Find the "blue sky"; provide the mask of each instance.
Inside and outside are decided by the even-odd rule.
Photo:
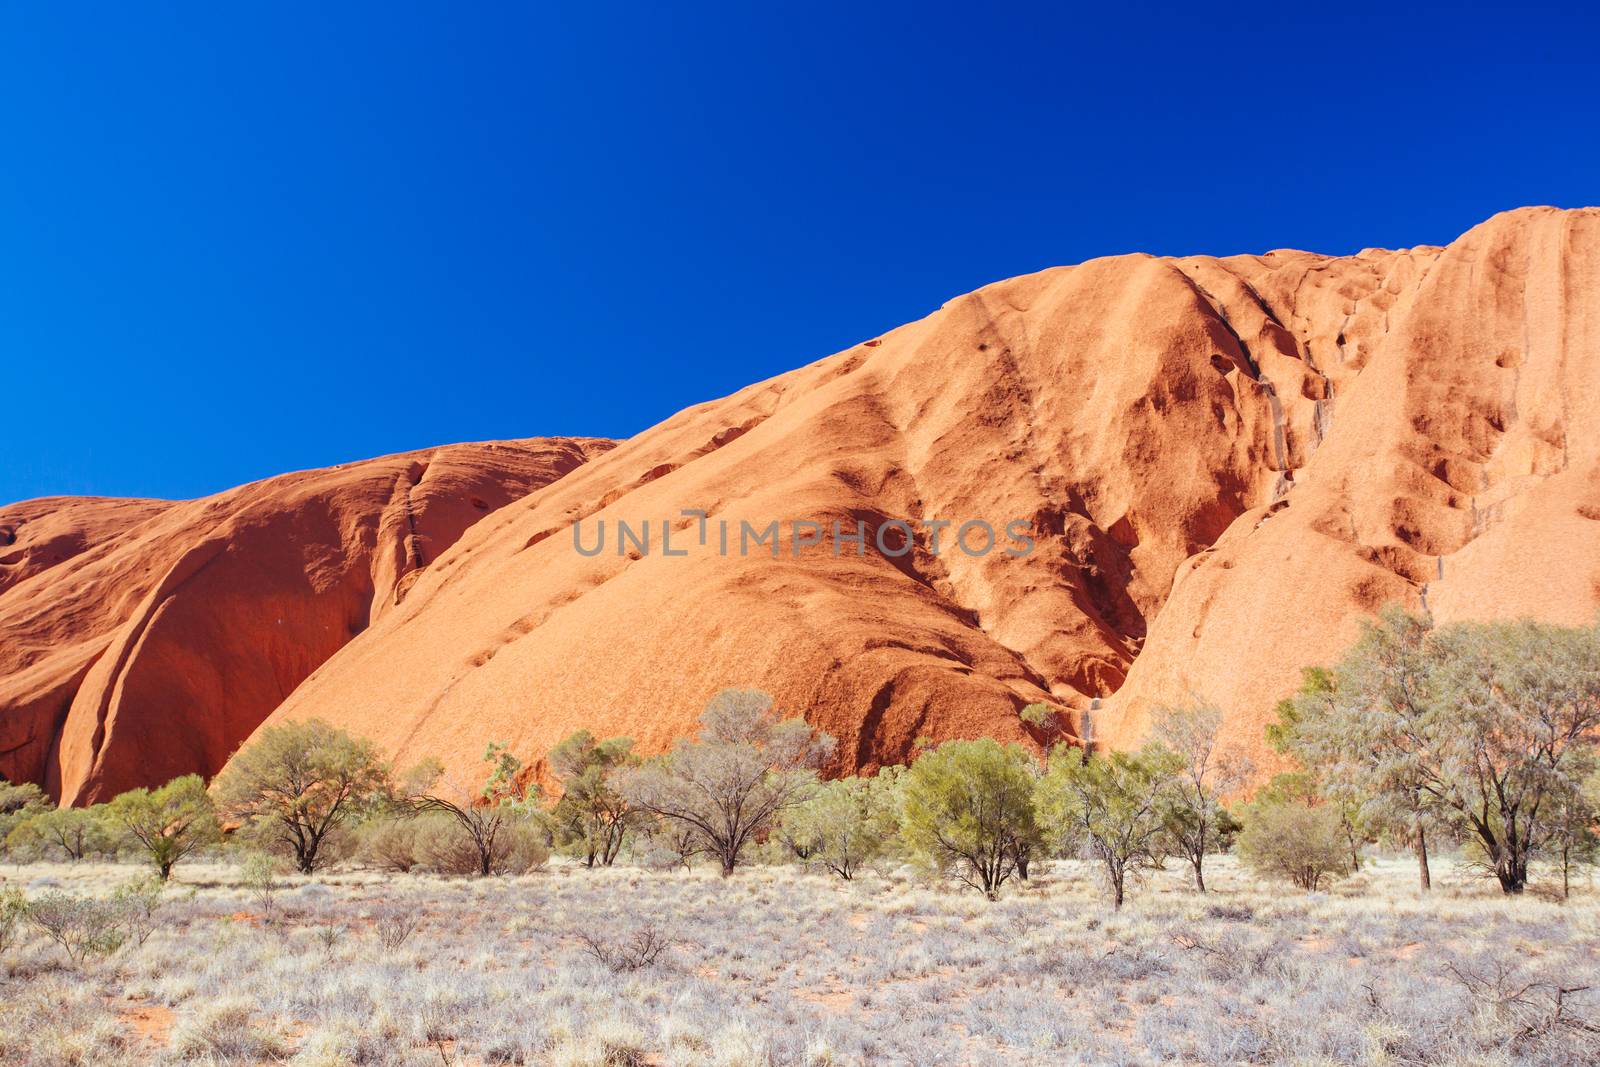
[[[1495,211],[1533,203],[1600,203],[1600,18],[1580,7],[1486,11],[1389,5],[1292,14],[1293,5],[1095,5],[749,5],[687,13],[679,5],[209,4],[9,4],[0,15],[0,502],[56,493],[192,497],[279,472],[452,441],[552,434],[631,435],[677,410],[853,344],[991,280],[1113,252],[1230,253],[1290,246],[1327,252],[1447,241]]]

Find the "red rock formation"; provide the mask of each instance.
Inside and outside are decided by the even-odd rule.
[[[41,782],[66,803],[99,801],[133,786],[159,783],[181,773],[215,773],[237,746],[305,677],[349,640],[398,606],[419,574],[482,517],[553,481],[610,446],[598,440],[539,439],[451,446],[278,477],[191,502],[55,498],[26,501],[0,511],[0,777]]]
[[[1229,731],[1248,747],[1302,665],[1335,659],[1362,616],[1388,600],[1428,601],[1444,618],[1525,612],[1576,622],[1599,603],[1600,211],[1534,208],[1495,217],[1451,245],[1333,257],[1284,250],[1257,256],[1103,259],[998,283],[952,301],[927,318],[790,373],[682,412],[476,527],[421,576],[408,599],[293,692],[274,717],[325,716],[374,737],[403,760],[432,754],[465,771],[494,737],[536,756],[579,725],[659,748],[690,727],[708,696],[725,685],[759,685],[840,738],[837,770],[906,759],[919,735],[1024,737],[1016,710],[1034,699],[1055,702],[1070,732],[1096,697],[1091,729],[1111,744],[1138,744],[1152,703],[1199,691],[1229,708]],[[717,553],[716,522],[793,522],[1030,519],[1040,540],[1030,557],[932,555],[925,525],[910,557],[808,548],[798,557]],[[660,524],[693,507],[710,513],[710,544],[680,519],[670,557],[661,553]],[[652,522],[651,550],[616,553],[615,522]],[[582,519],[587,546],[603,519],[612,537],[599,557],[575,552],[571,525]]]
[[[907,759],[921,736],[1049,739],[1088,732],[1114,746],[1140,743],[1153,705],[1197,693],[1224,704],[1231,738],[1259,752],[1262,727],[1303,666],[1337,658],[1362,617],[1390,599],[1429,606],[1443,619],[1529,614],[1570,623],[1592,618],[1600,593],[1600,211],[1532,208],[1497,216],[1449,245],[1334,257],[1291,251],[1223,258],[1113,257],[1006,281],[956,299],[921,321],[674,417],[613,449],[546,442],[515,479],[480,447],[438,451],[418,486],[420,456],[280,479],[188,505],[146,501],[35,501],[0,512],[0,652],[0,772],[43,778],[79,801],[193,769],[212,771],[259,717],[324,717],[375,738],[402,762],[437,754],[455,771],[473,770],[490,738],[535,758],[574,728],[634,736],[648,752],[691,728],[706,699],[725,685],[760,685],[840,739],[836,771]],[[954,526],[932,552],[931,520],[1030,521],[1038,547],[1026,557],[953,551]],[[868,545],[738,552],[741,519],[760,530],[776,519],[786,546],[805,521],[867,525]],[[895,519],[915,524],[914,549],[899,559],[874,547],[874,531]],[[1054,731],[1024,728],[1017,709],[1040,699],[1060,709]],[[650,523],[650,547],[617,546],[617,522]],[[472,494],[491,507],[551,482],[467,529]],[[587,547],[605,522],[606,550],[591,558],[573,547],[578,521]],[[709,514],[706,544],[684,508]],[[731,552],[717,550],[720,522],[732,524]],[[412,554],[410,523],[432,542]],[[663,552],[661,522],[671,523],[674,555]]]

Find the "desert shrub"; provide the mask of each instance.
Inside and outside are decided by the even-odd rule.
[[[582,861],[586,867],[613,865],[631,825],[638,821],[639,814],[615,787],[616,772],[639,763],[632,753],[633,741],[628,738],[612,738],[598,742],[588,730],[579,730],[558,744],[548,755],[549,766],[562,784],[562,795],[551,813],[556,839],[563,852]]]
[[[172,780],[156,790],[140,788],[119,795],[107,807],[107,816],[148,856],[163,881],[167,880],[175,864],[199,848],[218,840],[220,832],[211,799],[199,775],[189,775]]]
[[[1328,794],[1355,793],[1380,828],[1401,829],[1416,842],[1422,885],[1429,885],[1424,830],[1434,825],[1473,836],[1505,893],[1519,893],[1526,887],[1529,862],[1549,840],[1563,836],[1587,775],[1595,769],[1600,732],[1600,625],[1570,628],[1531,622],[1458,623],[1436,628],[1431,619],[1390,606],[1376,623],[1365,624],[1360,638],[1334,670],[1309,670],[1298,695],[1283,704],[1273,739],[1336,787]]]
[[[871,777],[847,777],[825,783],[814,797],[786,811],[780,818],[776,837],[789,854],[804,862],[818,864],[846,880],[887,853],[894,842],[898,826],[898,776],[904,769],[890,766]]]
[[[498,865],[494,873],[522,874],[542,869],[548,862],[550,855],[549,834],[544,824],[535,818],[511,824],[506,837],[507,848],[504,860]]]
[[[175,1026],[170,1039],[170,1048],[180,1059],[210,1061],[217,1059],[256,1062],[274,1059],[284,1051],[279,1036],[254,1021],[252,1004],[247,999],[240,997],[219,999],[201,1003],[196,1010]]]
[[[240,879],[266,922],[271,923],[275,920],[276,898],[278,887],[279,867],[278,860],[272,855],[262,852],[252,852],[246,855],[240,867]]]
[[[371,820],[361,826],[356,833],[354,856],[359,863],[382,870],[404,873],[424,864],[425,860],[421,846],[431,824],[438,821],[439,817],[418,816],[414,817],[384,817]]]
[[[1352,873],[1353,869],[1338,810],[1331,804],[1309,805],[1291,802],[1259,802],[1246,809],[1244,828],[1238,839],[1237,850],[1242,861],[1259,875],[1287,880],[1308,891],[1315,891],[1326,881]]]
[[[88,957],[106,955],[116,950],[126,939],[122,905],[109,900],[77,897],[58,891],[51,891],[30,902],[27,907],[27,918],[63,950],[74,965],[81,965]]]
[[[694,858],[704,850],[703,839],[690,825],[650,815],[640,821],[630,846],[630,852],[636,864],[653,870],[692,869]]]
[[[697,738],[680,740],[669,753],[618,774],[617,788],[629,803],[661,819],[680,824],[698,838],[703,851],[717,858],[724,877],[732,873],[747,846],[765,835],[781,812],[811,797],[816,787],[816,768],[832,749],[834,739],[813,729],[802,718],[782,718],[769,695],[758,690],[727,690],[717,693],[702,714]]]
[[[0,853],[9,854],[11,847],[10,836],[17,826],[34,816],[52,810],[53,806],[40,788],[32,783],[14,784],[0,778]]]
[[[288,853],[301,873],[311,873],[331,860],[320,855],[327,841],[346,821],[369,809],[391,793],[389,769],[372,741],[354,736],[319,719],[268,727],[235,755],[214,783],[222,815],[240,822]]]
[[[416,849],[426,867],[440,874],[460,876],[512,874],[524,873],[543,867],[550,857],[545,828],[533,815],[503,813],[491,839],[479,838],[454,819],[421,819],[417,828]]]
[[[388,951],[397,950],[412,936],[421,925],[422,915],[418,909],[400,904],[393,904],[381,910],[373,919],[373,930],[383,948]]]
[[[503,743],[491,742],[486,747],[483,759],[489,768],[484,784],[475,790],[446,775],[437,761],[427,761],[407,773],[407,803],[412,813],[439,814],[453,820],[457,833],[430,833],[423,850],[430,865],[444,873],[485,875],[531,869],[549,858],[539,801],[539,789],[520,760]],[[467,870],[469,857],[475,869]]]
[[[153,875],[129,879],[114,891],[110,903],[117,912],[118,921],[127,939],[142,947],[158,924],[158,914],[164,903],[165,884]]]
[[[901,816],[904,838],[914,863],[933,873],[947,873],[995,901],[1003,884],[1017,872],[1018,853],[1038,840],[1034,803],[1034,760],[1020,745],[1002,746],[990,738],[976,741],[949,742],[919,757],[902,777]]]
[[[1239,828],[1220,798],[1238,790],[1254,772],[1248,756],[1220,741],[1224,714],[1219,706],[1197,699],[1187,704],[1159,707],[1153,715],[1152,735],[1157,745],[1173,754],[1174,762],[1162,811],[1169,851],[1183,857],[1190,866],[1197,891],[1205,892],[1204,865],[1208,854],[1228,848]]]
[[[89,808],[48,808],[25,817],[15,824],[6,839],[6,850],[13,855],[57,855],[75,862],[88,856],[113,852],[116,846],[115,834],[105,819],[103,807]]]
[[[27,912],[27,901],[22,891],[14,888],[0,889],[0,954],[6,952],[16,939],[18,929]]]
[[[578,936],[588,954],[614,973],[630,973],[653,965],[672,944],[673,940],[653,925],[646,924],[625,934],[615,936],[581,930]]]
[[[1170,832],[1174,785],[1183,759],[1157,745],[1139,753],[1115,752],[1103,756],[1086,754],[1082,749],[1058,746],[1038,787],[1040,816],[1055,844],[1064,850],[1077,850],[1099,863],[1115,909],[1123,905],[1129,872],[1157,863],[1171,843]]]

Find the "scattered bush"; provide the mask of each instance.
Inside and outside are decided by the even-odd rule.
[[[386,907],[375,916],[373,922],[373,930],[383,948],[387,951],[396,951],[420,928],[422,918],[420,912],[414,908],[396,904]]]
[[[412,817],[384,817],[371,820],[360,827],[356,835],[355,857],[359,863],[381,870],[403,873],[425,864],[422,845],[431,825],[440,821],[442,817],[416,816]]]
[[[905,843],[914,862],[929,872],[951,875],[995,901],[1003,884],[1017,872],[1018,852],[1033,845],[1039,838],[1034,809],[1034,758],[1017,745],[1002,746],[991,739],[961,742],[949,742],[919,757],[903,777],[901,816]]]
[[[157,916],[164,902],[165,883],[152,876],[131,878],[113,893],[110,903],[117,913],[122,928],[127,938],[136,945],[143,946],[158,924]]]
[[[1343,835],[1339,812],[1330,804],[1311,805],[1289,802],[1277,803],[1259,802],[1248,808],[1237,846],[1238,855],[1246,865],[1263,877],[1285,879],[1308,891],[1315,891],[1326,881],[1350,874],[1353,868]]]
[[[421,846],[430,865],[443,873],[487,875],[506,872],[517,873],[542,865],[549,857],[538,802],[539,789],[522,764],[503,743],[490,742],[483,757],[490,768],[484,785],[475,792],[447,778],[436,762],[426,762],[408,774],[411,807],[414,812],[441,814],[454,821],[458,832],[432,834]]]
[[[33,783],[13,784],[0,777],[0,849],[9,850],[9,836],[19,824],[38,814],[53,810],[53,806],[40,788]]]
[[[1086,754],[1082,749],[1059,747],[1051,756],[1047,772],[1039,783],[1040,815],[1056,845],[1066,851],[1078,851],[1098,861],[1115,909],[1123,906],[1129,872],[1155,863],[1165,852],[1169,824],[1170,787],[1180,763],[1172,753],[1157,747],[1138,753],[1115,752],[1102,756]]]
[[[53,853],[74,862],[89,856],[114,852],[116,845],[115,834],[107,822],[102,807],[90,808],[48,808],[21,819],[6,838],[6,850],[13,855],[47,855]]]
[[[266,923],[273,923],[276,917],[276,900],[279,872],[277,858],[262,852],[251,852],[245,858],[240,868],[241,880]]]
[[[816,864],[847,880],[891,850],[898,827],[898,779],[904,768],[888,767],[871,777],[848,777],[825,783],[814,797],[785,812],[780,818],[777,836],[789,853],[801,861]]]
[[[595,960],[615,973],[629,973],[653,965],[672,944],[672,940],[652,925],[645,925],[622,937],[614,939],[582,930],[578,935],[586,950]]]
[[[279,1035],[255,1023],[252,1006],[247,999],[230,997],[202,1004],[174,1028],[169,1047],[182,1060],[262,1062],[283,1055],[283,1044]]]
[[[564,852],[581,860],[586,867],[611,866],[618,856],[631,825],[638,821],[639,814],[615,787],[616,771],[637,765],[630,738],[613,738],[598,742],[588,730],[578,730],[551,750],[548,758],[551,769],[561,782],[563,794],[551,813],[557,842]]]
[[[757,690],[727,690],[716,695],[702,714],[696,739],[680,739],[670,753],[619,774],[618,788],[631,804],[660,818],[681,824],[699,838],[703,851],[718,858],[722,875],[732,874],[746,846],[766,833],[782,811],[808,799],[817,787],[815,769],[832,749],[834,740],[797,718],[782,719],[769,695]]]
[[[13,888],[0,889],[0,954],[5,953],[15,940],[19,926],[26,915],[28,906],[25,896],[20,890]]]
[[[1205,892],[1204,868],[1206,856],[1229,846],[1240,828],[1221,800],[1245,785],[1254,771],[1248,756],[1222,743],[1223,709],[1200,699],[1188,704],[1157,708],[1153,716],[1152,735],[1156,745],[1172,754],[1173,759],[1162,810],[1169,850],[1189,863],[1197,891]]]
[[[26,912],[28,919],[63,950],[72,964],[81,965],[88,957],[108,955],[122,945],[126,939],[123,907],[113,901],[73,896],[59,891],[51,891],[30,902]]]
[[[168,880],[175,864],[198,848],[219,840],[220,832],[211,799],[199,775],[188,775],[174,780],[155,790],[140,788],[119,795],[107,807],[108,818],[122,829],[148,856],[163,882]]]
[[[371,741],[353,736],[320,719],[268,727],[233,757],[216,780],[215,791],[224,817],[246,824],[292,856],[299,872],[311,873],[328,860],[320,854],[326,840],[346,822],[390,795],[389,768]]]

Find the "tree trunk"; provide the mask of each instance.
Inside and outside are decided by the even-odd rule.
[[[1525,858],[1515,854],[1508,848],[1496,865],[1496,876],[1505,894],[1521,894],[1526,887],[1527,875],[1527,867]]]
[[[1570,846],[1564,844],[1561,850],[1562,896],[1563,901],[1570,899]]]
[[[1202,894],[1206,892],[1203,870],[1203,854],[1199,854],[1192,858],[1192,863],[1195,885],[1198,892]]]
[[[1423,891],[1431,891],[1431,875],[1425,833],[1425,829],[1419,825],[1414,838],[1414,848],[1418,863],[1420,886]]]

